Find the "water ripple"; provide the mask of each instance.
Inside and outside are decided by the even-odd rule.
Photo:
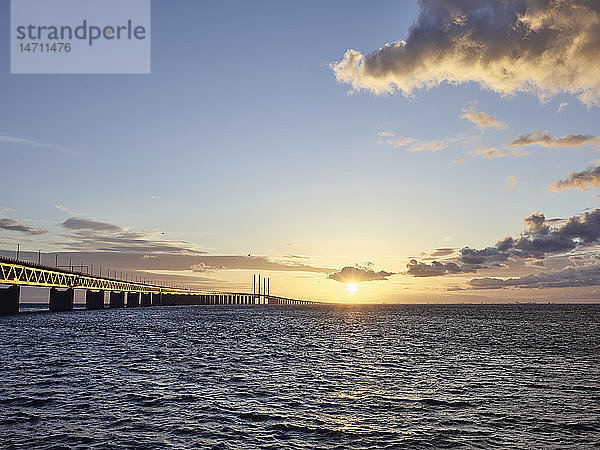
[[[3,447],[43,448],[54,447],[85,448],[309,448],[490,448],[586,448],[600,446],[600,306],[514,305],[508,306],[332,306],[264,307],[222,306],[145,308],[64,313],[30,313],[0,318],[0,436]]]

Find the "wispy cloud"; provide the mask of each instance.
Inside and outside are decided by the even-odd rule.
[[[468,138],[463,135],[459,135],[440,139],[426,140],[421,140],[410,137],[397,136],[393,133],[386,131],[384,131],[377,134],[377,143],[389,145],[395,148],[402,148],[410,152],[419,152],[423,151],[434,152],[448,148],[451,144],[463,142]]]
[[[367,55],[355,50],[348,50],[341,61],[330,65],[338,81],[350,84],[354,90],[366,89],[378,94],[399,92],[411,96],[415,90],[434,87],[444,83],[457,84],[473,82],[503,95],[509,95],[525,92],[536,94],[543,99],[560,92],[578,95],[579,100],[589,105],[600,104],[600,73],[597,69],[597,56],[600,51],[600,34],[597,30],[600,19],[600,4],[587,0],[557,0],[524,2],[519,0],[492,1],[484,2],[455,0],[447,1],[422,0],[420,15],[409,31],[408,39],[395,41]]]
[[[82,212],[74,210],[72,210],[60,204],[54,204],[53,206],[57,209],[64,212],[70,216],[83,216],[84,214]]]
[[[566,102],[561,102],[556,112],[557,115],[561,113],[568,105],[568,103]]]
[[[31,236],[36,236],[46,234],[48,230],[37,229],[37,230],[27,225],[25,225],[14,219],[4,218],[6,219],[0,219],[0,229],[10,231],[19,232]]]
[[[600,145],[600,137],[589,135],[566,135],[560,138],[555,138],[553,135],[546,131],[535,131],[521,135],[509,144],[514,147],[518,147],[536,145],[547,147],[571,147],[589,145]]]
[[[513,149],[501,149],[491,145],[486,146],[488,147],[479,147],[475,149],[470,151],[469,154],[476,157],[482,157],[491,159],[502,158],[511,156],[516,157],[524,156],[529,154],[528,152],[517,148]]]
[[[507,190],[514,190],[514,189],[517,185],[519,181],[519,180],[518,176],[514,175],[510,175],[505,178],[505,182],[504,189]]]
[[[64,147],[57,145],[49,143],[31,139],[12,136],[4,134],[0,134],[0,144],[14,144],[26,146],[42,148],[50,150],[54,150],[59,151],[65,153],[75,153],[75,152]]]

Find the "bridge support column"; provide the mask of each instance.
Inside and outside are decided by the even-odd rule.
[[[18,314],[19,310],[20,287],[18,285],[14,285],[7,288],[0,289],[0,315],[9,315]]]
[[[140,294],[137,292],[128,292],[127,295],[127,307],[137,307],[139,306],[140,298]]]
[[[152,293],[151,296],[151,305],[154,306],[158,306],[162,305],[162,293]]]
[[[145,306],[151,306],[151,293],[141,293],[141,296],[140,305],[144,307]]]
[[[74,294],[74,290],[71,288],[61,291],[55,288],[51,288],[50,293],[50,299],[49,310],[54,312],[69,311],[73,311]]]
[[[101,291],[95,291],[88,289],[86,292],[86,309],[91,310],[104,309],[104,291],[100,290]]]
[[[111,291],[110,294],[110,308],[122,308],[126,305],[125,304],[124,300],[125,294],[124,292]]]

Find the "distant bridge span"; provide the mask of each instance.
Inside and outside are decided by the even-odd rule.
[[[50,287],[50,311],[67,311],[73,309],[74,289],[86,290],[86,309],[104,309],[104,292],[110,292],[110,308],[145,306],[153,306],[225,304],[293,304],[310,305],[318,302],[286,298],[263,293],[221,292],[180,288],[92,275],[0,257],[0,285],[9,285],[8,288],[0,289],[0,314],[14,314],[18,312],[21,286]]]

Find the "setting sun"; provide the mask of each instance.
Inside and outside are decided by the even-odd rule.
[[[347,290],[351,293],[356,293],[358,289],[358,287],[356,283],[349,283],[347,286]]]

